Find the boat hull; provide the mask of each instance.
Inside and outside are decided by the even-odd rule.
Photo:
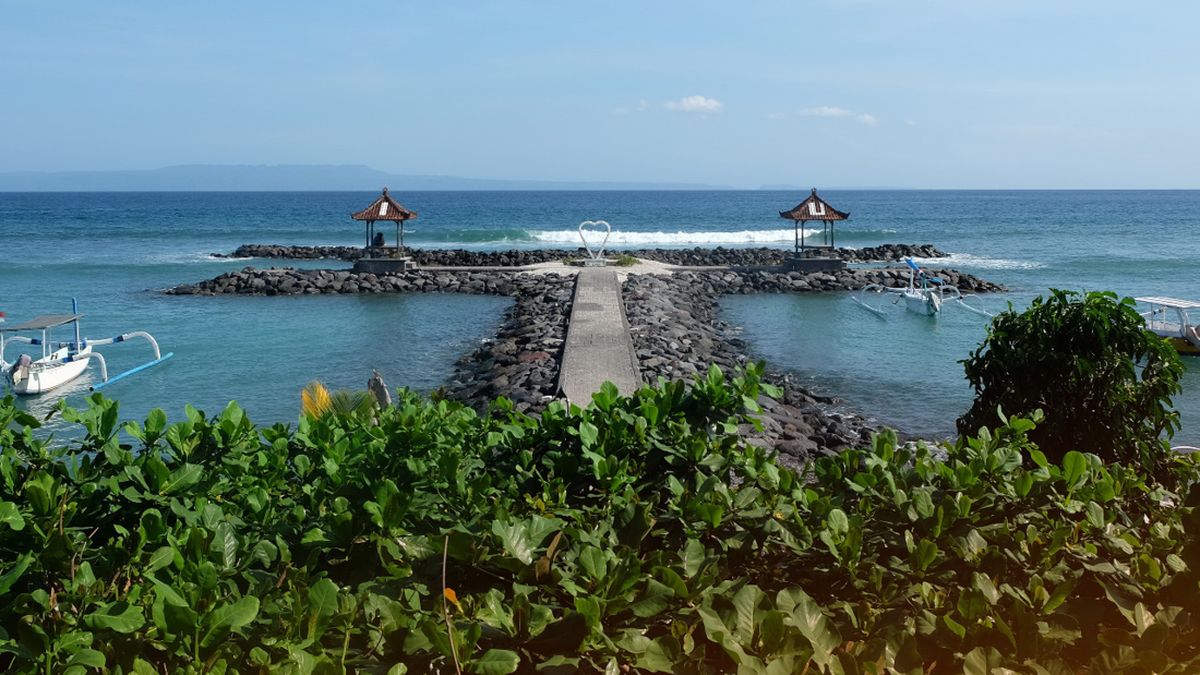
[[[88,356],[90,349],[78,355],[80,360],[62,363],[45,367],[37,367],[42,363],[63,355],[52,355],[47,359],[35,361],[24,376],[15,381],[14,373],[10,371],[4,373],[12,389],[15,394],[28,396],[42,394],[53,390],[77,378],[85,372],[90,360]]]
[[[1165,338],[1172,347],[1182,356],[1200,356],[1200,347],[1181,337],[1172,336]]]
[[[936,296],[917,292],[905,292],[904,296],[906,308],[910,311],[925,316],[937,316],[940,309],[940,302],[936,301]]]

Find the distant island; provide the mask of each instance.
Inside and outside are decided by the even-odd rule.
[[[179,165],[146,170],[33,172],[0,172],[0,192],[20,192],[63,191],[68,192],[121,191],[343,191],[376,190],[383,186],[402,191],[507,190],[729,190],[730,186],[687,183],[515,180],[468,178],[456,176],[393,174],[362,165]]]

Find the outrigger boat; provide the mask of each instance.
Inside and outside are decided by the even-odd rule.
[[[91,360],[95,359],[99,367],[101,381],[90,388],[94,391],[142,370],[159,364],[173,356],[171,352],[162,355],[157,341],[147,332],[137,331],[100,339],[81,338],[79,321],[83,316],[78,313],[76,301],[72,300],[72,314],[40,316],[19,324],[8,326],[0,325],[0,372],[13,391],[19,395],[34,395],[49,392],[77,378],[85,372]],[[123,342],[137,338],[148,340],[153,350],[155,359],[109,378],[106,361],[101,353],[93,351],[93,347]],[[19,354],[11,364],[5,357],[6,348],[14,342],[42,347],[40,359],[28,354]],[[50,339],[50,330],[64,326],[73,326],[75,340],[55,342]],[[40,333],[40,337],[31,337],[20,333]],[[0,312],[0,324],[5,320]]]
[[[937,317],[947,301],[953,302],[971,312],[990,318],[994,315],[967,303],[965,299],[973,296],[964,296],[957,287],[945,284],[943,279],[928,274],[910,258],[904,258],[909,274],[907,287],[894,288],[876,284],[870,284],[861,289],[858,297],[852,298],[856,303],[880,317],[885,317],[887,313],[882,302],[873,303],[869,301],[867,293],[896,295],[891,305],[897,305],[902,299],[907,310],[920,315]]]
[[[1167,340],[1180,355],[1200,356],[1200,330],[1190,322],[1188,310],[1200,308],[1200,302],[1196,302],[1166,297],[1151,296],[1134,298],[1139,302],[1149,305],[1150,311],[1140,313],[1146,320],[1148,329]]]

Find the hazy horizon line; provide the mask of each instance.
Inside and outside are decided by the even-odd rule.
[[[660,180],[499,178],[427,173],[395,173],[361,164],[228,164],[184,163],[137,169],[0,170],[0,193],[140,193],[337,192],[350,193],[376,191],[391,181],[430,181],[431,185],[408,187],[400,185],[393,189],[404,192],[571,192],[637,191],[682,192],[730,191],[799,192],[813,189],[811,184],[772,182],[751,186],[713,184],[674,180]],[[123,178],[127,182],[143,175],[150,179],[181,171],[203,172],[209,181],[219,181],[223,173],[238,171],[259,171],[263,180],[273,180],[281,185],[264,187],[200,186],[194,188],[177,185],[65,187],[52,181],[72,178],[97,180]],[[819,185],[815,189],[833,191],[1196,191],[1199,187],[977,186]],[[15,188],[2,185],[6,181],[25,182],[47,180],[46,188],[33,183]],[[288,187],[289,182],[306,182],[313,186]],[[362,182],[364,187],[342,187],[348,182]],[[339,187],[315,187],[323,182],[338,183]],[[372,181],[383,185],[366,187]]]

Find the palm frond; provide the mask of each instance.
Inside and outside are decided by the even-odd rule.
[[[317,418],[322,417],[333,409],[333,401],[329,391],[325,385],[319,381],[313,380],[301,391],[301,406],[303,414]]]

